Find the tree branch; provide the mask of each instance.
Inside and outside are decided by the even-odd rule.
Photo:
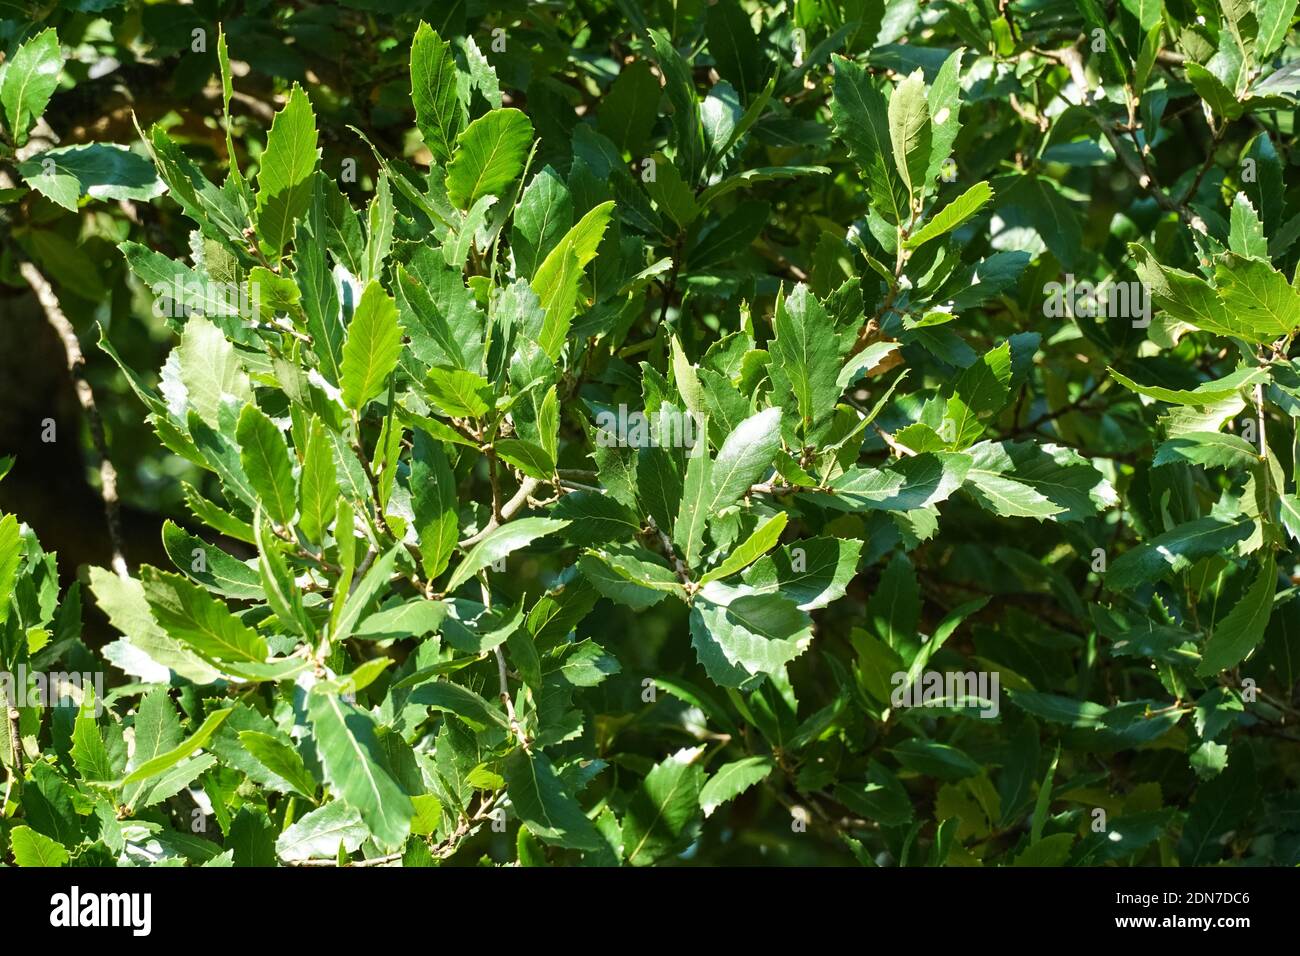
[[[542,484],[539,480],[525,476],[516,492],[500,509],[500,521],[494,515],[479,532],[459,542],[461,549],[472,547],[503,523],[509,520],[526,505],[529,497]]]
[[[116,472],[108,454],[102,419],[97,407],[92,389],[85,375],[85,361],[75,329],[64,313],[50,283],[32,262],[24,261],[19,264],[20,273],[33,291],[45,314],[48,323],[58,335],[62,343],[68,370],[73,380],[77,397],[86,417],[94,446],[99,458],[100,490],[112,552],[111,564],[114,571],[121,577],[127,577],[128,573],[123,545]]]

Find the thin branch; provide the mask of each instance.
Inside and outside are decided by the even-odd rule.
[[[21,738],[18,726],[19,713],[16,707],[12,707],[3,688],[0,686],[0,706],[3,710],[7,739],[11,754],[12,764],[10,768],[10,785],[17,778],[22,778],[22,759]],[[0,804],[0,811],[2,811],[4,804]],[[4,803],[8,802],[8,792]]]
[[[365,867],[389,865],[401,859],[404,854],[400,851],[383,856],[345,863],[346,867]],[[320,859],[311,858],[292,862],[288,865],[302,867],[339,867],[338,861],[334,859]]]
[[[1261,459],[1267,459],[1268,452],[1265,431],[1265,411],[1263,383],[1257,383],[1254,387],[1254,402],[1256,406],[1259,453]]]
[[[1094,118],[1116,154],[1142,189],[1152,196],[1160,207],[1179,216],[1188,226],[1203,234],[1207,233],[1207,226],[1200,216],[1192,211],[1185,205],[1171,198],[1160,185],[1147,161],[1145,152],[1140,149],[1135,150],[1137,157],[1136,161],[1125,148],[1112,123],[1095,104],[1093,93],[1085,72],[1081,55],[1076,47],[1072,46],[1056,51],[1039,51],[1067,67],[1074,84],[1079,88],[1082,104]]]
[[[652,531],[656,534],[665,555],[673,564],[675,573],[682,584],[690,591],[695,588],[695,584],[692,580],[687,566],[678,555],[670,538],[663,530],[659,528],[653,517],[648,516],[647,520]]]
[[[497,664],[499,685],[499,695],[506,711],[510,727],[521,747],[527,752],[530,748],[530,744],[518,721],[509,687],[509,674],[506,660],[500,644],[493,648]],[[490,590],[485,574],[480,574],[480,587],[484,605],[489,611],[492,606]]]
[[[28,260],[19,264],[20,273],[32,289],[44,311],[48,323],[58,335],[63,345],[68,370],[73,380],[77,397],[85,415],[95,449],[99,457],[100,490],[112,552],[111,564],[114,571],[123,579],[128,576],[123,544],[116,471],[108,454],[102,419],[97,407],[92,389],[85,375],[85,361],[75,329],[64,313],[50,283],[35,265]]]
[[[526,505],[529,497],[542,484],[539,480],[525,476],[516,492],[500,509],[500,521],[494,515],[479,532],[459,542],[461,548],[469,548],[480,541],[501,524],[509,520]]]

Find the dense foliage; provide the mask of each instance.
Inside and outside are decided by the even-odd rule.
[[[127,562],[60,567],[19,512],[0,519],[0,667],[7,707],[0,854],[17,865],[684,864],[1055,865],[1300,863],[1297,739],[1300,603],[1291,599],[1300,527],[1300,365],[1289,356],[1300,321],[1300,197],[1290,185],[1300,80],[1294,0],[1104,0],[468,3],[63,0],[0,23],[1,309],[14,317],[29,286],[79,332],[98,408],[78,442],[98,484],[107,449],[130,521],[153,514],[148,547],[111,535]],[[34,439],[0,464],[0,496],[44,450]],[[56,420],[37,406],[18,426],[31,439]]]

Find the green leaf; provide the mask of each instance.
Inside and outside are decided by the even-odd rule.
[[[67,865],[70,858],[67,850],[58,842],[26,825],[15,826],[9,835],[10,848],[13,854],[15,863],[18,867],[61,867]]]
[[[308,715],[326,777],[331,789],[343,802],[357,811],[379,845],[387,851],[399,848],[408,836],[414,809],[410,799],[387,769],[376,735],[375,725],[370,715],[343,701],[332,692],[310,693],[307,707]]]
[[[127,772],[134,771],[144,764],[177,748],[184,738],[180,723],[166,687],[158,686],[143,695],[137,708],[134,723],[135,746],[126,765]],[[145,781],[123,788],[123,799],[132,806],[150,788]]]
[[[785,665],[807,649],[812,639],[811,619],[789,599],[779,594],[751,594],[718,581],[703,585],[693,605],[690,618],[692,641],[701,663],[714,681],[722,686],[739,687],[753,676],[761,674],[773,676],[781,673]]]
[[[210,712],[195,733],[174,748],[139,764],[122,782],[127,785],[152,778],[175,766],[195,752],[205,747],[216,732],[232,712],[234,708],[225,708]]]
[[[370,837],[370,832],[357,810],[341,801],[334,801],[304,815],[280,834],[275,843],[276,853],[281,860],[292,863],[310,859],[332,859],[340,853],[352,854]]]
[[[888,118],[893,157],[901,179],[914,203],[927,186],[925,176],[930,159],[931,125],[923,73],[919,68],[897,85],[888,103]]]
[[[670,593],[685,601],[686,595],[673,570],[665,566],[652,554],[639,549],[611,550],[603,552],[588,552],[579,557],[578,566],[584,577],[605,597],[639,611],[655,605]]]
[[[744,569],[761,557],[775,545],[786,525],[788,515],[784,512],[779,512],[767,520],[725,558],[723,562],[700,578],[701,584],[727,577]]]
[[[719,75],[732,84],[745,100],[758,93],[766,81],[767,63],[760,50],[759,42],[752,29],[750,19],[736,0],[721,0],[707,8],[705,20],[705,35]]]
[[[1001,346],[988,352],[978,361],[962,372],[953,386],[953,396],[948,399],[945,412],[944,435],[951,440],[954,451],[964,449],[984,433],[983,419],[1001,410],[1008,401],[1010,394],[1011,368],[1010,343],[1006,342]]]
[[[1279,496],[1280,518],[1288,534],[1295,540],[1300,540],[1300,496],[1283,494]]]
[[[410,59],[411,98],[416,116],[416,123],[427,145],[437,161],[446,165],[452,158],[455,143],[464,123],[464,108],[458,96],[458,74],[451,45],[426,23],[421,21],[412,40]]]
[[[605,842],[577,802],[566,790],[548,758],[539,751],[528,752],[517,748],[505,759],[504,776],[510,800],[520,819],[532,833],[547,843],[578,850],[595,851],[604,848]]]
[[[685,849],[699,829],[700,796],[704,780],[704,770],[695,762],[704,748],[680,749],[654,766],[634,795],[623,820],[623,836],[627,863],[636,866],[652,865],[670,855]]]
[[[699,803],[705,816],[709,817],[721,805],[735,798],[769,776],[774,767],[772,758],[764,756],[753,756],[722,765],[709,779],[700,790]]]
[[[878,588],[867,603],[866,616],[876,634],[892,649],[897,650],[916,646],[921,607],[919,587],[914,566],[903,552],[895,551],[881,576]]]
[[[1252,445],[1236,435],[1217,432],[1207,432],[1191,431],[1167,440],[1160,445],[1152,462],[1153,468],[1180,461],[1209,467],[1253,466],[1259,463],[1258,452]]]
[[[1267,59],[1281,46],[1295,16],[1297,4],[1295,0],[1262,0],[1256,6],[1256,15],[1258,19],[1258,34],[1256,50],[1259,57]],[[1154,0],[1147,0],[1148,4]]]
[[[1231,206],[1230,221],[1230,247],[1233,252],[1242,257],[1252,257],[1268,261],[1268,245],[1263,225],[1249,199],[1245,193],[1238,193]]]
[[[259,241],[271,259],[278,259],[293,234],[296,221],[304,216],[311,201],[313,175],[318,160],[316,120],[307,93],[295,82],[283,109],[274,116],[257,176],[256,213]]]
[[[525,114],[517,109],[501,109],[492,111],[472,121],[457,137],[455,153],[447,168],[446,182],[448,198],[460,209],[468,209],[482,197],[488,195],[501,196],[503,190],[521,174],[533,137],[533,127]]]
[[[1179,860],[1186,866],[1204,866],[1217,862],[1224,853],[1227,834],[1238,827],[1249,815],[1258,797],[1259,781],[1251,748],[1243,746],[1232,750],[1227,770],[1221,774],[1199,785],[1192,799],[1178,845]]]
[[[1200,277],[1159,264],[1153,253],[1137,243],[1128,246],[1135,260],[1135,270],[1140,280],[1147,286],[1153,305],[1174,320],[1204,331],[1223,336],[1236,336],[1261,343],[1269,339],[1268,335],[1260,335],[1252,329],[1253,323],[1235,316],[1209,283]],[[1241,290],[1242,296],[1249,298],[1245,290]]]
[[[1122,0],[1123,6],[1137,18],[1140,28],[1144,32],[1151,30],[1160,20],[1162,15],[1162,0]]]
[[[852,468],[830,483],[830,493],[812,496],[833,508],[850,511],[880,510],[885,511],[909,511],[930,506],[946,499],[963,484],[972,462],[968,455],[943,453],[923,453],[901,459],[881,469]]]
[[[495,444],[495,449],[499,458],[513,466],[526,475],[544,481],[550,480],[553,476],[555,465],[554,459],[540,446],[524,439],[510,438],[498,440]]]
[[[738,189],[744,189],[761,183],[795,178],[807,175],[828,175],[832,170],[823,166],[779,166],[750,168],[728,177],[709,187],[699,194],[698,201],[699,205],[706,208],[711,206],[719,199]]]
[[[536,517],[529,517],[514,520],[494,529],[482,538],[468,553],[456,569],[446,587],[447,592],[455,591],[458,587],[468,581],[479,571],[539,538],[558,532],[568,525],[567,521]]]
[[[251,730],[238,731],[239,742],[250,754],[271,772],[281,777],[302,794],[311,797],[316,793],[316,781],[307,770],[301,756],[297,751],[270,734]]]
[[[70,754],[81,778],[90,781],[111,781],[116,775],[95,716],[95,693],[93,685],[83,686],[84,697],[75,719]]]
[[[426,382],[430,397],[448,416],[457,417],[479,418],[488,412],[493,395],[490,384],[479,375],[469,370],[434,367],[429,370]]]
[[[367,236],[365,254],[365,268],[360,279],[364,282],[379,278],[391,249],[396,214],[392,198],[389,175],[384,171],[379,177],[375,196],[367,209]],[[458,268],[463,265],[463,260],[456,263]]]
[[[571,195],[563,180],[551,166],[545,166],[532,180],[522,194],[514,216],[511,243],[517,273],[521,278],[531,279],[544,259],[559,243],[573,225],[574,210]],[[625,71],[615,85],[629,74]],[[654,92],[657,98],[658,88],[656,83]]]
[[[953,746],[929,740],[915,738],[900,742],[891,750],[904,768],[920,774],[948,781],[956,781],[979,774],[982,767],[964,752]]]
[[[21,44],[6,65],[0,80],[0,100],[9,129],[17,146],[23,146],[27,141],[27,132],[32,123],[41,116],[57,86],[63,62],[63,56],[55,29],[47,28]]]
[[[554,362],[560,355],[576,309],[578,282],[584,268],[594,258],[614,211],[614,202],[608,201],[593,207],[568,232],[542,262],[530,283],[545,314],[538,344],[546,355]]]
[[[701,210],[695,193],[683,179],[676,167],[660,154],[653,158],[657,165],[654,179],[645,183],[645,189],[661,213],[665,215],[683,232],[698,216]]]
[[[1158,386],[1141,385],[1113,369],[1108,369],[1109,374],[1118,382],[1133,392],[1173,404],[1203,406],[1211,405],[1237,395],[1243,390],[1267,378],[1267,369],[1256,367],[1243,367],[1215,381],[1203,383],[1191,390],[1171,389]]]
[[[1017,867],[1059,867],[1065,865],[1076,837],[1074,833],[1055,833],[1029,845],[1017,855],[1011,865]]]
[[[967,471],[965,489],[985,508],[997,514],[1040,518],[1051,517],[1057,521],[1083,521],[1115,505],[1118,501],[1114,488],[1089,462],[1073,450],[1048,443],[1009,442],[985,442],[970,448],[971,466]]]
[[[645,155],[646,142],[658,114],[658,104],[662,94],[658,80],[645,60],[636,60],[624,67],[600,101],[597,125],[600,131],[612,141],[619,150],[635,157]]]
[[[376,640],[394,639],[404,637],[420,637],[436,632],[447,615],[447,607],[443,602],[414,598],[407,602],[372,613],[359,622],[353,635],[355,639]],[[387,657],[375,660],[388,661]]]
[[[890,222],[896,224],[905,222],[908,214],[908,189],[890,158],[893,154],[888,107],[884,95],[877,89],[863,65],[836,55],[833,60],[834,70],[833,93],[831,109],[836,132],[848,148],[859,169],[860,181],[866,185],[874,208]]]
[[[857,783],[836,785],[833,796],[858,813],[885,826],[904,826],[912,820],[914,814],[911,797],[892,771],[872,758],[868,764],[865,784]]]
[[[14,515],[4,515],[0,520],[0,624],[8,619],[13,595],[13,588],[22,555],[22,547],[17,519]]]
[[[179,358],[181,382],[184,386],[186,404],[209,426],[220,430],[220,412],[223,405],[229,403],[240,406],[252,400],[251,385],[238,356],[219,328],[203,317],[193,316],[187,321],[175,353]]]
[[[344,588],[337,592],[335,598],[338,611],[331,628],[331,637],[336,642],[342,642],[350,636],[361,617],[371,606],[388,585],[393,573],[398,552],[401,548],[401,544],[396,544],[374,562],[350,594]]]
[[[163,572],[146,565],[140,572],[146,600],[158,624],[172,637],[191,648],[203,658],[223,662],[242,662],[261,663],[267,660],[269,652],[265,640],[231,613],[224,603],[180,576]]]
[[[745,419],[725,439],[712,466],[710,496],[705,511],[706,516],[714,514],[720,509],[732,504],[747,492],[752,485],[768,471],[781,446],[781,408],[772,407]],[[689,483],[690,473],[688,465],[687,479]]]
[[[154,619],[140,579],[124,578],[102,568],[90,568],[91,589],[97,605],[107,616],[115,629],[127,636],[125,640],[131,649],[145,655],[153,664],[173,670],[179,675],[197,684],[208,684],[218,678],[218,671],[163,630]],[[4,529],[4,522],[0,521],[0,538]]]
[[[282,527],[289,527],[296,510],[296,488],[288,449],[280,429],[254,404],[250,403],[244,406],[238,421],[236,437],[240,447],[240,461],[249,482],[272,520]]]
[[[1190,62],[1185,65],[1186,76],[1196,92],[1216,115],[1230,120],[1239,118],[1243,113],[1243,108],[1232,91],[1213,73],[1198,63]]]
[[[998,193],[999,203],[1018,207],[1052,254],[1067,268],[1074,268],[1082,253],[1083,231],[1078,210],[1063,193],[1060,184],[1051,178],[1032,173],[1015,176],[1009,185],[1003,186],[1001,179],[995,188]]]
[[[832,322],[822,306],[803,283],[798,283],[789,294],[778,298],[773,324],[776,336],[767,346],[772,357],[769,369],[778,395],[792,395],[805,435],[832,412],[840,393],[838,382],[839,362]]]
[[[309,541],[322,543],[326,530],[336,514],[339,485],[332,451],[325,432],[325,427],[317,416],[311,416],[303,459],[299,492],[299,528]]]
[[[1214,517],[1201,518],[1182,524],[1127,551],[1111,564],[1105,576],[1107,587],[1116,591],[1128,590],[1187,569],[1198,559],[1227,551],[1250,536],[1255,522],[1249,515],[1239,515],[1230,520]]]
[[[815,537],[802,539],[757,560],[743,575],[744,584],[754,593],[779,593],[796,602],[801,609],[807,611],[824,607],[844,595],[848,584],[854,577],[864,542],[860,540],[828,537]]]
[[[715,494],[712,475],[713,465],[708,453],[707,443],[702,436],[707,434],[707,427],[701,427],[701,440],[692,451],[688,460],[680,504],[673,527],[672,541],[681,552],[683,558],[688,566],[693,566],[700,560],[706,524],[713,514],[710,506]]]
[[[949,55],[934,77],[927,98],[929,115],[931,119],[931,139],[929,163],[925,175],[927,183],[933,182],[939,175],[951,155],[954,143],[960,130],[961,85],[959,76],[964,50],[959,48]]]
[[[283,544],[274,537],[259,504],[255,516],[255,542],[258,548],[258,568],[268,608],[274,613],[278,626],[301,637],[312,639],[315,635],[316,629],[312,620],[305,612],[301,591],[293,577],[282,553]]]
[[[434,579],[445,570],[456,545],[459,530],[457,508],[456,481],[442,444],[418,429],[414,434],[411,467],[412,506],[416,531],[420,542],[422,566],[428,579]]]
[[[27,183],[52,201],[71,211],[76,211],[79,198],[87,196],[93,199],[147,201],[160,195],[166,190],[148,160],[117,144],[95,143],[51,149],[17,165],[18,169]]]
[[[705,151],[699,103],[695,91],[691,68],[678,52],[668,34],[658,29],[649,29],[648,34],[651,48],[664,80],[664,92],[673,112],[671,138],[676,150],[675,160],[681,167],[682,178],[692,184],[696,183],[703,168]]]
[[[396,367],[402,350],[402,329],[398,322],[396,303],[376,281],[371,281],[365,288],[354,313],[342,354],[342,396],[346,406],[357,412],[386,389],[388,378]]]
[[[1228,253],[1215,262],[1215,279],[1219,296],[1228,313],[1244,326],[1250,341],[1267,342],[1290,334],[1300,327],[1300,294],[1282,274],[1265,262]]]
[[[1247,657],[1262,641],[1272,610],[1277,583],[1275,556],[1269,551],[1253,583],[1225,616],[1216,623],[1202,651],[1203,659],[1196,672],[1198,676],[1208,677],[1233,667]]]
[[[908,236],[904,243],[905,248],[915,249],[934,239],[951,232],[962,225],[980,210],[992,197],[992,189],[988,182],[979,182],[972,186],[959,196],[950,202],[928,220],[922,228]]]
[[[178,569],[210,590],[229,598],[259,600],[264,597],[264,592],[257,572],[220,548],[186,532],[170,520],[165,520],[163,526],[162,537],[165,550]]]
[[[411,701],[440,710],[451,712],[464,719],[476,729],[482,729],[494,726],[506,731],[512,730],[505,714],[482,697],[467,688],[446,680],[438,680],[420,685],[412,694]]]

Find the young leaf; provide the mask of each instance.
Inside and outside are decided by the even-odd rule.
[[[482,196],[492,195],[501,196],[504,188],[520,175],[533,138],[533,128],[526,115],[517,109],[501,109],[492,111],[474,120],[457,136],[455,153],[447,168],[447,196],[459,209],[470,209]]]
[[[913,203],[915,203],[926,187],[925,174],[930,160],[931,126],[923,74],[918,69],[901,82],[895,89],[888,105],[889,130],[895,165]]]
[[[396,367],[402,350],[402,329],[398,322],[396,303],[384,291],[376,280],[366,286],[354,313],[342,354],[342,398],[347,407],[358,412],[385,389],[388,378]]]
[[[705,816],[709,817],[718,807],[740,795],[769,776],[774,767],[772,759],[765,756],[754,756],[741,759],[721,766],[700,789],[699,802]]]
[[[413,38],[410,55],[411,96],[417,124],[427,146],[440,163],[448,163],[452,158],[455,143],[464,123],[464,109],[458,96],[458,75],[451,44],[443,39],[426,23],[421,21]]]
[[[58,84],[59,75],[62,69],[63,57],[55,29],[47,28],[20,45],[0,76],[0,100],[9,129],[13,135],[15,145],[22,146],[26,143],[28,131],[33,121],[41,116]]]
[[[325,531],[336,513],[339,488],[337,473],[332,452],[325,434],[325,427],[318,417],[312,416],[308,431],[307,443],[304,451],[299,492],[299,527],[308,540],[319,543],[323,542]]]
[[[304,216],[311,200],[313,175],[318,161],[316,120],[307,93],[295,83],[284,107],[273,119],[257,178],[256,213],[259,241],[271,259],[278,259],[293,233],[296,221]]]
[[[296,490],[290,457],[284,438],[279,429],[254,403],[243,406],[235,434],[240,447],[240,461],[249,481],[272,520],[282,527],[288,527],[294,516],[296,507]]]

